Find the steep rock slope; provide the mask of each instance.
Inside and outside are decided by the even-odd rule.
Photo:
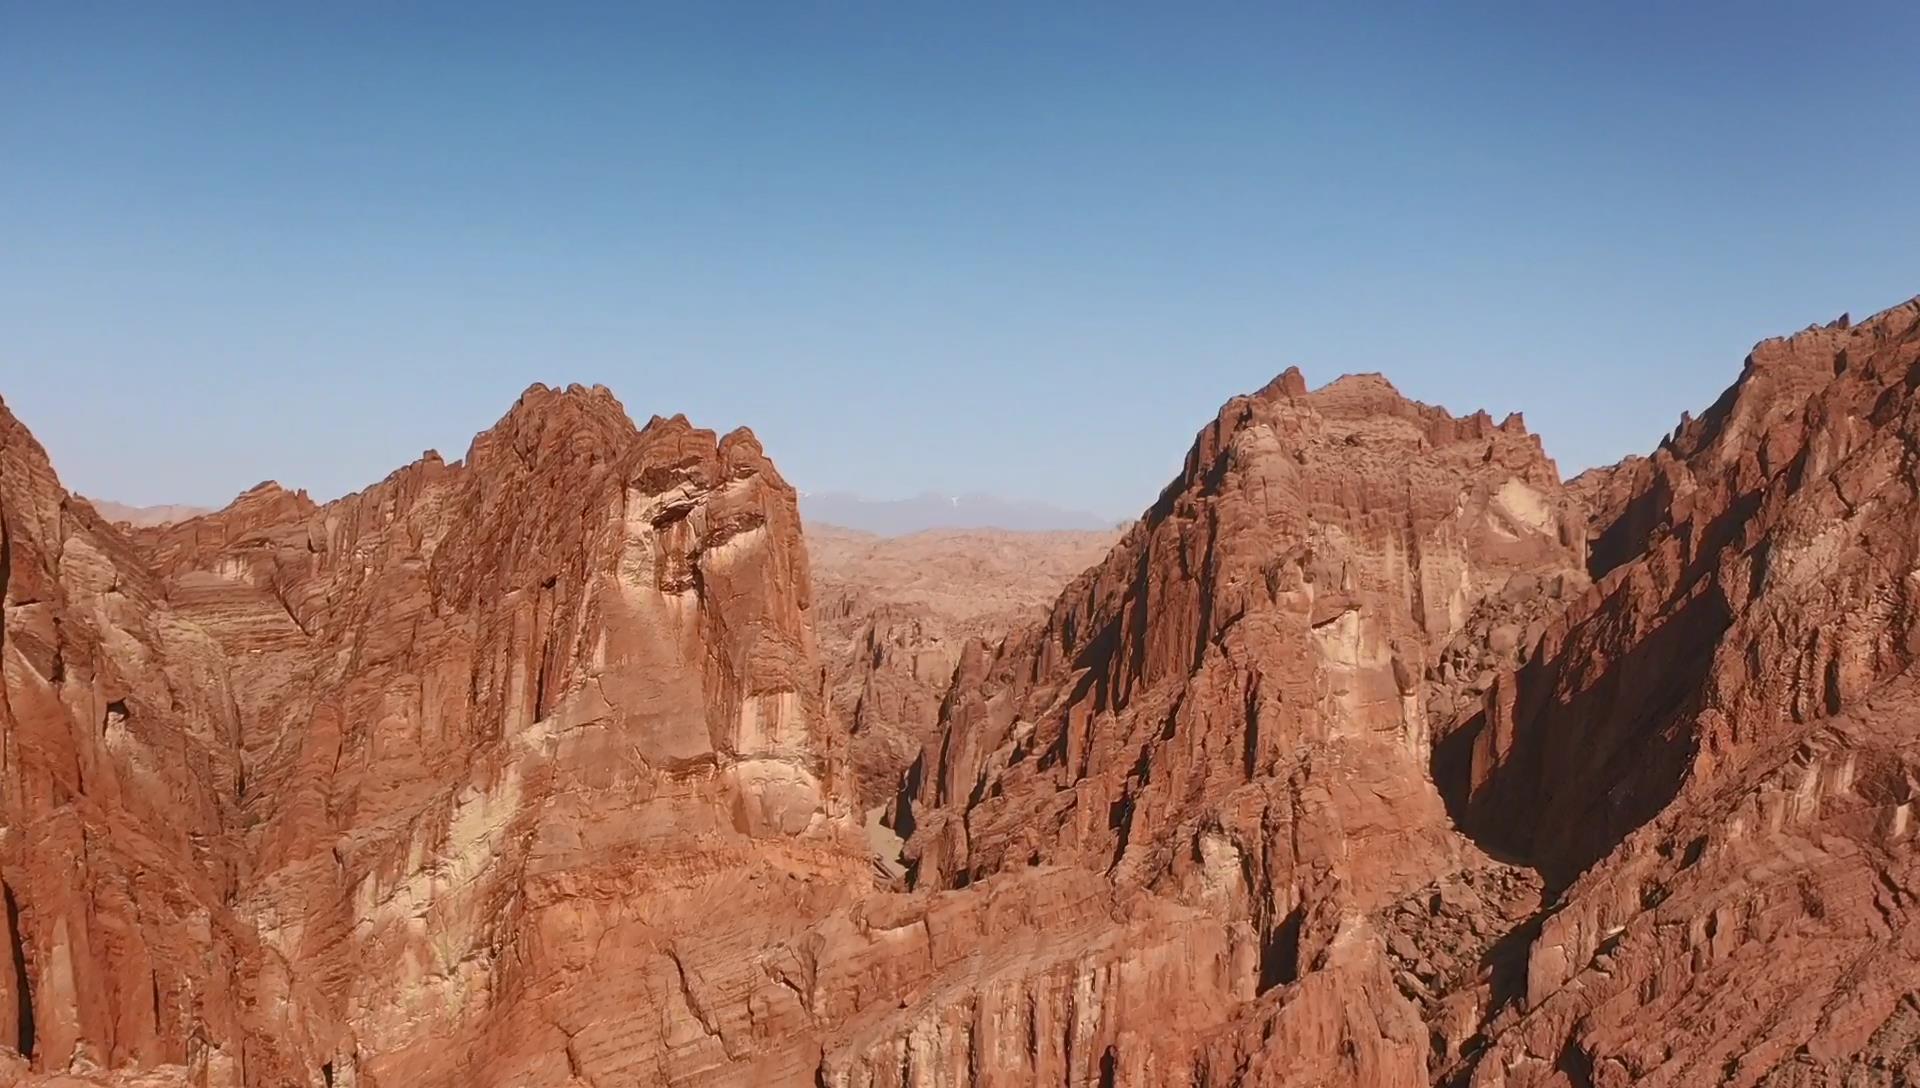
[[[1063,868],[1026,872],[961,893],[901,893],[875,866],[857,825],[844,733],[832,723],[808,616],[812,590],[789,490],[745,431],[719,438],[675,418],[636,429],[605,390],[535,388],[456,465],[430,454],[363,492],[326,505],[266,483],[210,516],[141,533],[135,545],[103,526],[100,548],[139,570],[144,593],[219,671],[223,732],[204,760],[227,769],[211,856],[220,864],[214,953],[170,956],[197,1002],[234,988],[235,1024],[158,1024],[177,1053],[112,1050],[118,1019],[99,1029],[98,1057],[37,1041],[17,1048],[44,1083],[329,1085],[948,1084],[963,1067],[981,1084],[1110,1078],[1120,1037],[1176,1037],[1189,1023],[1218,1021],[1231,1006],[1226,932],[1210,915]],[[19,965],[36,1010],[59,1009],[66,951],[31,947]],[[53,908],[59,879],[29,858],[21,926],[33,933]],[[86,964],[85,986],[147,992],[117,954]],[[159,928],[190,939],[208,928],[192,916]],[[86,739],[57,738],[46,759],[68,760]],[[8,612],[10,627],[28,622],[37,591]],[[32,637],[9,638],[9,651],[37,653]],[[58,496],[42,457],[38,487]]]
[[[1920,993],[1911,803],[1920,774],[1920,708],[1910,671],[1920,644],[1920,398],[1920,300],[1853,326],[1846,320],[1757,346],[1737,383],[1699,420],[1689,420],[1650,458],[1626,463],[1605,484],[1611,518],[1594,533],[1595,589],[1558,618],[1524,666],[1496,681],[1485,708],[1445,742],[1436,767],[1468,830],[1537,864],[1559,890],[1526,954],[1523,994],[1491,1028],[1491,1050],[1463,1072],[1475,1084],[1893,1083],[1920,1067],[1911,994]]]
[[[1314,392],[1292,371],[1256,394],[1232,400],[1198,438],[1181,475],[1103,562],[1067,588],[1046,620],[963,662],[938,736],[909,776],[894,813],[919,885],[951,888],[1031,866],[1066,865],[1208,912],[1230,930],[1241,1025],[1162,1063],[1200,1082],[1415,1083],[1427,1079],[1428,1044],[1418,1001],[1428,983],[1394,979],[1385,913],[1403,898],[1488,891],[1493,916],[1529,909],[1527,874],[1504,870],[1455,834],[1426,773],[1431,709],[1480,683],[1442,662],[1440,653],[1469,624],[1584,585],[1584,523],[1549,461],[1516,417],[1500,425],[1409,402],[1378,376],[1347,377]]]
[[[232,1083],[247,1053],[264,1051],[270,1035],[252,1009],[285,998],[261,973],[270,969],[251,929],[232,909],[241,878],[229,843],[240,821],[240,769],[232,742],[239,729],[223,655],[210,638],[164,605],[160,585],[123,538],[85,503],[61,489],[44,451],[0,404],[0,824],[0,875],[9,962],[0,967],[0,1044],[19,1055],[2,1074],[16,1075],[29,1061],[42,1068],[166,1067],[216,1083]]]
[[[221,513],[153,533],[147,543],[179,609],[223,642],[246,707],[246,887],[237,905],[312,999],[295,1010],[321,1046],[315,1073],[376,1083],[566,1082],[570,1061],[581,1077],[633,1075],[637,1063],[672,1077],[730,1061],[720,1040],[673,1017],[604,1018],[606,1008],[684,1006],[691,978],[728,978],[727,927],[708,919],[714,901],[742,906],[794,892],[778,885],[805,876],[812,896],[867,877],[852,829],[844,745],[828,719],[806,614],[810,592],[793,495],[744,430],[718,439],[676,417],[636,430],[606,390],[533,390],[455,466],[431,454],[370,489],[324,507],[265,485]]]

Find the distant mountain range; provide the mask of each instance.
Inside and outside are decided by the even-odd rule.
[[[801,493],[800,504],[805,522],[835,525],[889,537],[937,529],[1002,529],[1020,531],[1101,531],[1113,529],[1119,520],[1048,504],[977,494],[954,496],[928,492],[904,499],[875,499],[844,492]],[[169,524],[211,512],[210,508],[177,504],[138,506],[93,498],[92,504],[106,519],[142,527]]]
[[[91,499],[90,501],[100,515],[110,521],[127,523],[139,527],[157,526],[186,520],[211,512],[210,508],[176,504],[145,506],[135,506],[103,500]]]
[[[805,523],[826,523],[883,535],[899,535],[934,529],[993,528],[1025,531],[1056,530],[1098,531],[1113,528],[1118,520],[1042,503],[977,494],[953,496],[930,492],[903,499],[875,499],[844,492],[801,493],[799,505]]]

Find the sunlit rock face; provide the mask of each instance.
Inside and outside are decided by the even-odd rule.
[[[182,597],[181,611],[226,641],[236,685],[253,693],[244,845],[249,879],[235,906],[313,996],[287,1012],[321,1042],[313,1064],[372,1083],[469,1083],[479,1054],[500,1068],[576,1048],[582,1070],[640,1062],[724,1063],[725,1053],[674,1043],[674,1017],[656,1012],[653,1034],[627,1026],[599,1051],[590,1021],[612,1008],[683,1003],[681,975],[720,973],[670,918],[784,906],[785,889],[732,887],[755,869],[806,880],[815,897],[870,879],[854,818],[842,739],[829,727],[807,614],[809,587],[793,494],[745,430],[719,438],[676,417],[636,428],[606,390],[534,388],[455,465],[430,455],[363,492],[326,506],[274,500],[274,517],[255,514],[266,488],[217,514],[147,536],[147,548]],[[278,609],[284,620],[271,640],[259,615]]]
[[[1297,1032],[1292,1076],[1425,1079],[1428,1049],[1417,1005],[1395,987],[1378,911],[1421,888],[1498,867],[1455,833],[1428,776],[1431,717],[1479,681],[1440,664],[1441,652],[1472,622],[1550,593],[1570,595],[1585,587],[1583,512],[1562,493],[1556,469],[1516,417],[1500,424],[1409,402],[1378,376],[1347,377],[1313,392],[1291,371],[1258,393],[1231,401],[1197,439],[1182,473],[1104,561],[1068,588],[1045,621],[962,663],[940,733],[909,777],[895,812],[918,883],[951,888],[1036,865],[1070,865],[1204,912],[1227,927],[1241,1007],[1194,1059],[1218,1077],[1267,1047],[1259,1039]]]
[[[242,877],[228,842],[240,822],[237,720],[224,655],[214,639],[164,606],[164,589],[129,543],[86,504],[63,491],[43,450],[4,406],[0,406],[0,763],[0,882],[3,886],[8,962],[0,967],[0,1045],[46,1069],[133,1067],[195,1069],[213,1083],[234,1083],[242,1051],[264,1041],[243,1016],[262,951],[248,926],[229,909]]]
[[[1593,588],[1557,618],[1521,667],[1502,676],[1435,766],[1466,827],[1491,845],[1538,865],[1556,896],[1528,933],[1510,1004],[1486,1026],[1487,1049],[1460,1073],[1473,1084],[1896,1084],[1920,1075],[1920,949],[1912,919],[1920,884],[1910,829],[1912,796],[1920,775],[1920,706],[1911,672],[1920,644],[1920,499],[1915,468],[1920,439],[1920,300],[1854,325],[1846,319],[1755,347],[1738,382],[1698,419],[1687,419],[1655,453],[1588,478],[1578,489],[1594,511]]]
[[[745,430],[718,439],[676,417],[636,429],[606,390],[535,388],[456,465],[431,454],[364,492],[324,506],[266,484],[216,514],[125,538],[64,493],[24,429],[5,416],[7,873],[17,971],[2,982],[12,1046],[42,1071],[178,1066],[182,1076],[246,1083],[470,1083],[469,1053],[521,1038],[536,1064],[559,1007],[544,991],[562,987],[595,1013],[664,997],[652,989],[704,955],[659,919],[678,909],[702,924],[718,902],[784,914],[801,878],[816,898],[872,884],[851,801],[843,739],[830,727],[807,615],[809,587],[793,494]],[[713,890],[757,871],[781,880],[755,892]],[[606,973],[604,986],[571,986],[577,971]]]

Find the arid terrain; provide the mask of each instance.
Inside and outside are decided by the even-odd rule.
[[[91,503],[98,514],[109,522],[125,524],[134,528],[148,528],[166,525],[211,513],[207,508],[178,504],[167,504],[144,506],[134,506],[92,498]]]
[[[991,645],[1021,623],[1039,618],[1063,587],[1104,555],[1120,535],[1116,532],[1023,532],[987,529],[926,531],[902,536],[882,536],[814,523],[804,533],[816,591],[812,617],[828,677],[829,701],[836,719],[847,727],[859,796],[870,810],[891,801],[901,778],[938,726],[941,703],[963,652],[990,653]]]
[[[968,531],[885,538],[802,524],[796,495],[750,430],[718,435],[677,416],[636,423],[606,388],[533,386],[455,462],[430,454],[330,504],[268,482],[212,513],[144,525],[68,493],[27,425],[0,406],[0,862],[9,965],[0,970],[0,1085],[390,1088],[1185,1086],[1887,1086],[1920,1083],[1920,880],[1914,826],[1920,759],[1920,299],[1854,324],[1846,318],[1756,345],[1721,397],[1638,457],[1567,480],[1523,422],[1410,402],[1379,374],[1311,384],[1292,369],[1202,423],[1181,471],[1131,526],[1112,534]]]

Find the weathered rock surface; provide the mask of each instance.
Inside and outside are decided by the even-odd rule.
[[[1038,1068],[1085,1081],[1120,1037],[1179,1030],[1144,1013],[1177,996],[1216,1018],[1231,1007],[1224,930],[1206,914],[1114,888],[1097,875],[1056,868],[948,895],[891,892],[860,834],[845,734],[830,715],[809,616],[812,590],[791,492],[744,431],[720,439],[674,418],[636,430],[605,390],[535,388],[456,465],[430,454],[366,491],[326,506],[266,483],[214,515],[125,537],[101,524],[56,484],[43,456],[8,453],[8,541],[22,540],[8,585],[9,705],[35,694],[10,668],[18,657],[51,674],[47,644],[78,620],[41,618],[49,575],[24,561],[63,554],[73,594],[119,592],[180,629],[218,676],[193,690],[222,714],[218,740],[189,754],[218,770],[204,832],[160,805],[102,825],[182,828],[172,864],[202,863],[213,889],[154,921],[167,965],[150,985],[117,954],[66,967],[79,953],[51,857],[19,856],[20,974],[37,1019],[12,1073],[128,1084],[500,1085],[927,1083],[971,1050],[983,1083],[1026,1083]],[[127,1050],[119,1011],[66,1047],[66,987],[88,999],[129,988],[161,1049]],[[121,710],[70,716],[119,745]],[[55,762],[94,742],[84,734],[37,747]],[[8,744],[30,745],[39,724],[9,713]],[[6,840],[17,856],[33,814],[12,812]],[[149,703],[183,713],[160,695],[125,702],[139,725]],[[132,589],[112,581],[113,559],[137,572]],[[140,666],[176,669],[155,645]],[[160,786],[177,794],[199,785],[185,774]],[[87,869],[91,857],[67,848],[56,856]]]
[[[4,406],[0,406],[0,821],[0,891],[3,895],[8,961],[0,967],[0,1043],[46,1070],[166,1067],[210,1084],[236,1084],[243,1053],[270,1045],[249,1009],[278,996],[261,974],[267,953],[233,905],[242,877],[228,843],[241,822],[238,728],[225,657],[212,638],[165,606],[163,588],[131,546],[86,503],[63,492],[43,451]]]
[[[0,965],[0,1084],[440,1086],[791,1085],[840,1086],[1902,1084],[1920,1074],[1920,885],[1912,812],[1920,785],[1920,302],[1757,346],[1737,385],[1653,452],[1565,484],[1518,419],[1456,418],[1363,375],[1310,390],[1296,371],[1224,407],[1159,500],[1090,570],[1025,549],[955,571],[860,540],[806,554],[793,495],[747,431],[719,437],[674,417],[636,428],[606,390],[534,388],[456,464],[431,455],[334,504],[264,483],[219,513],[130,531],[62,491],[40,447],[0,408],[0,861],[10,962]],[[889,805],[910,870],[889,873],[860,830],[862,812],[918,741]]]
[[[1920,704],[1911,670],[1920,642],[1920,460],[1920,300],[1856,325],[1843,321],[1756,346],[1739,381],[1699,420],[1688,420],[1652,457],[1624,464],[1607,483],[1591,561],[1598,585],[1555,620],[1523,667],[1496,680],[1482,712],[1451,737],[1436,768],[1466,827],[1484,841],[1539,866],[1556,894],[1528,948],[1514,1003],[1488,1027],[1489,1049],[1460,1075],[1476,1084],[1901,1084],[1917,1062],[1911,995],[1920,992],[1920,950],[1912,920],[1920,884],[1908,821],[1920,764]]]
[[[1257,394],[1233,400],[1198,438],[1183,473],[1105,560],[1066,590],[1046,621],[963,663],[941,729],[904,787],[895,823],[914,832],[906,848],[918,884],[953,888],[1032,865],[1070,865],[1211,913],[1232,933],[1242,1005],[1233,1024],[1200,1050],[1214,1079],[1419,1083],[1428,1077],[1427,1029],[1391,973],[1378,912],[1441,878],[1471,879],[1499,867],[1454,833],[1427,775],[1431,687],[1422,680],[1468,621],[1511,586],[1516,601],[1532,600],[1541,585],[1583,585],[1585,529],[1580,510],[1562,494],[1556,470],[1518,419],[1458,418],[1406,400],[1376,375],[1346,378],[1313,392],[1291,371]]]
[[[677,1079],[731,1059],[707,1032],[681,1039],[679,1018],[656,1012],[651,1030],[611,1010],[685,1003],[683,977],[722,978],[744,966],[720,963],[727,929],[704,922],[716,903],[730,903],[736,924],[764,926],[800,876],[813,896],[868,879],[855,835],[843,742],[828,717],[806,612],[810,590],[793,495],[744,430],[719,439],[674,417],[637,430],[605,390],[534,389],[455,466],[431,454],[364,492],[324,507],[264,486],[219,514],[157,533],[148,545],[180,608],[227,647],[238,686],[253,694],[242,739],[248,765],[245,891],[237,905],[316,999],[293,1010],[320,1045],[311,1069],[377,1084],[473,1083],[476,1076],[564,1083],[569,1065],[587,1080],[640,1066]],[[704,924],[701,947],[684,947],[678,917]]]

